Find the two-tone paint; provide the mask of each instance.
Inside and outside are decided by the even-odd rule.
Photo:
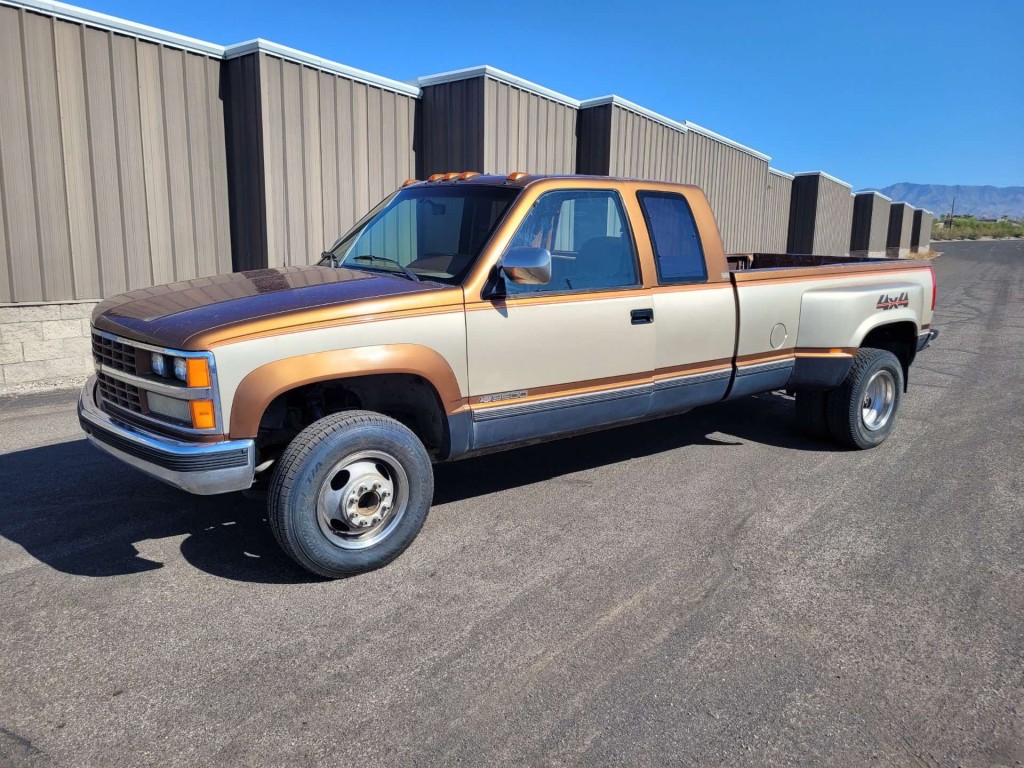
[[[328,267],[297,267],[225,276],[130,293],[99,305],[93,320],[97,330],[170,348],[210,351],[216,361],[224,440],[254,440],[268,405],[283,393],[308,384],[376,374],[416,374],[431,384],[448,422],[448,448],[440,460],[682,411],[702,404],[790,386],[826,388],[840,382],[859,346],[879,326],[903,323],[916,343],[930,331],[933,276],[927,262],[901,261],[730,271],[711,207],[698,187],[596,177],[478,177],[420,184],[500,184],[517,188],[518,196],[461,287]],[[640,279],[636,286],[599,291],[549,292],[492,297],[489,289],[499,270],[501,257],[532,205],[546,192],[568,189],[612,190],[619,196],[627,216]],[[686,198],[697,225],[707,267],[707,280],[678,286],[659,284],[652,244],[636,193],[642,191],[666,192]],[[880,294],[906,296],[899,306],[877,308]]]

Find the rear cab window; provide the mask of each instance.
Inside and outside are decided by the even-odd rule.
[[[660,284],[679,284],[707,282],[707,268],[702,245],[696,223],[688,202],[684,196],[676,193],[655,191],[639,191],[638,198],[651,239]]]

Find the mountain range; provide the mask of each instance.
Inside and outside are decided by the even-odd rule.
[[[1014,219],[1024,219],[1024,186],[1005,187],[985,186],[922,184],[904,182],[876,189],[894,201],[907,202],[915,207],[931,210],[937,216],[948,215],[955,194],[955,214],[971,214],[978,218],[998,219],[1004,215]]]

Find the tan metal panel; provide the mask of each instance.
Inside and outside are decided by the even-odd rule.
[[[814,254],[842,256],[848,254],[852,225],[853,200],[849,187],[834,181],[824,176],[820,176],[819,182]]]
[[[380,88],[367,87],[367,134],[368,140],[366,156],[369,164],[368,189],[370,205],[374,205],[384,197],[383,176],[380,159],[382,148],[381,121],[382,119],[381,92]]]
[[[168,164],[162,92],[161,48],[154,44],[139,42],[137,52],[137,70],[139,85],[139,109],[144,177],[151,274],[155,285],[174,281],[177,277],[176,262],[172,230]]]
[[[356,201],[354,191],[354,140],[352,98],[353,81],[342,78],[333,78],[334,82],[336,107],[335,122],[337,134],[338,192],[338,222],[337,231],[339,236],[348,230],[357,217]]]
[[[0,167],[3,182],[8,246],[11,262],[8,267],[12,301],[42,301],[43,291],[38,257],[39,247],[38,225],[34,200],[34,183],[31,160],[30,128],[26,108],[26,79],[21,34],[23,12],[4,7],[0,11],[0,89]]]
[[[281,61],[283,139],[284,147],[284,191],[283,200],[277,200],[275,204],[284,206],[287,229],[287,251],[281,255],[282,263],[287,265],[307,263],[308,257],[307,230],[305,216],[304,184],[303,129],[301,80],[301,65],[292,62]]]
[[[126,291],[127,283],[116,131],[114,112],[110,51],[111,33],[85,28],[83,35],[87,86],[87,102],[94,176],[93,187],[96,198],[97,230],[99,237],[100,270],[104,295],[110,295]],[[183,199],[188,202],[189,198],[187,187]]]
[[[135,39],[116,35],[111,37],[112,71],[118,154],[118,166],[126,255],[127,283],[130,289],[153,286],[147,215],[139,95],[138,66]]]
[[[54,300],[73,295],[73,283],[66,195],[61,142],[57,81],[52,20],[29,12],[24,17],[24,31],[29,123],[31,127],[36,212],[39,237],[43,300]]]
[[[170,201],[171,235],[175,260],[176,279],[181,280],[197,277],[195,226],[193,214],[191,172],[188,147],[188,118],[186,114],[186,105],[184,59],[186,53],[162,47],[160,53],[163,82],[163,107],[165,127],[165,149],[167,157]]]
[[[210,140],[207,156],[211,173],[211,193],[213,201],[213,232],[210,238],[214,245],[214,275],[232,271],[232,257],[228,184],[227,141],[221,80],[223,73],[221,61],[205,56],[204,63],[206,80],[207,112]]]
[[[764,233],[759,251],[769,253],[784,253],[787,248],[789,217],[792,189],[792,179],[769,172],[767,176],[767,186],[764,210]]]
[[[319,76],[316,70],[303,67],[301,72],[303,163],[304,204],[306,235],[306,251],[301,254],[293,254],[293,263],[308,263],[317,259],[328,243],[325,243],[323,215],[323,179],[321,173],[321,106],[319,92]]]
[[[319,177],[322,181],[322,221],[324,245],[328,246],[341,234],[339,220],[338,129],[338,119],[336,97],[335,78],[326,73],[320,72],[318,76],[319,103],[320,107],[320,164]]]
[[[365,84],[352,82],[352,101],[351,105],[353,168],[352,182],[355,199],[354,216],[359,217],[370,209],[377,201],[371,199],[369,181],[369,169],[367,152],[370,120],[372,119],[368,110],[368,88]]]
[[[284,156],[281,68],[282,60],[260,53],[260,71],[263,137],[263,160],[265,168],[265,210],[267,234],[267,267],[282,266],[287,252],[287,220],[284,202],[286,194],[285,187],[286,174]]]
[[[210,135],[205,57],[190,53],[184,53],[185,83],[185,109],[188,134],[188,160],[190,167],[195,251],[197,276],[203,277],[217,273],[215,230],[213,216],[213,196],[209,149],[214,138]]]

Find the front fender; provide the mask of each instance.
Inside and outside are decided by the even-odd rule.
[[[232,438],[254,438],[265,410],[275,398],[288,391],[304,385],[331,380],[382,374],[413,374],[424,378],[434,387],[447,413],[455,413],[465,402],[454,372],[445,358],[435,350],[416,344],[393,344],[361,347],[312,353],[281,359],[258,367],[244,377],[237,388],[231,405],[230,434]]]

